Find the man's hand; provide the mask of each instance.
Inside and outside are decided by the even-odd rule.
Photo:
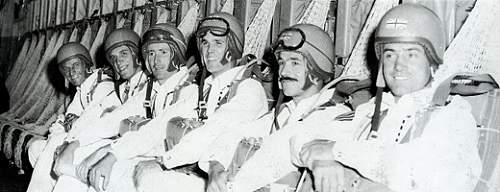
[[[207,192],[226,192],[227,190],[228,174],[229,172],[225,170],[222,164],[221,164],[217,161],[210,161],[209,177],[207,189]]]
[[[327,140],[315,140],[305,144],[302,148],[299,154],[299,157],[303,165],[312,170],[313,166],[313,162],[316,160],[328,160],[332,161],[336,159],[335,158],[332,150],[335,143],[335,142]]]
[[[73,176],[74,170],[73,162],[74,158],[74,152],[79,146],[79,142],[73,142],[68,144],[64,144],[60,146],[56,149],[56,153],[54,155],[54,161],[53,172],[58,176],[65,174],[72,176]]]
[[[312,164],[312,168],[310,168],[314,177],[314,181],[315,191],[324,192],[344,192],[346,189],[344,179],[345,179],[344,172],[344,168],[341,164],[336,161],[328,160],[315,160]]]
[[[108,185],[111,174],[111,173],[113,166],[117,160],[112,153],[107,153],[107,155],[103,158],[96,164],[92,168],[89,173],[89,180],[90,184],[95,190],[99,192],[101,191],[105,191]]]
[[[83,183],[88,183],[88,174],[91,168],[98,162],[107,155],[110,150],[110,145],[107,145],[100,148],[96,151],[83,160],[76,168],[76,174],[80,181],[85,182]]]

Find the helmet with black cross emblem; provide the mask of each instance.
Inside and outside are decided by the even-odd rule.
[[[382,45],[388,43],[413,43],[421,45],[424,47],[427,57],[435,64],[442,64],[442,61],[446,45],[445,38],[445,32],[444,27],[439,17],[431,10],[421,5],[409,3],[405,4],[402,4],[391,9],[384,15],[379,24],[375,36],[375,47],[376,53],[379,58],[381,53]]]
[[[410,3],[405,3],[397,6],[391,9],[384,15],[379,24],[375,36],[375,49],[378,59],[381,60],[382,58],[384,44],[395,43],[409,43],[421,45],[424,49],[425,54],[431,64],[436,66],[443,63],[443,58],[446,46],[445,37],[445,32],[443,24],[438,16],[431,10],[421,5]],[[382,61],[380,61],[377,83],[377,87],[385,87],[385,82],[382,76]]]

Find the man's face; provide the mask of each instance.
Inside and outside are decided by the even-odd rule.
[[[171,72],[168,71],[169,67],[172,63],[173,55],[172,49],[170,47],[167,43],[152,43],[147,46],[146,51],[146,57],[147,65],[149,69],[153,74],[158,81],[163,82],[176,72],[176,70]]]
[[[80,86],[85,80],[87,77],[86,66],[84,62],[83,62],[78,58],[73,58],[69,60],[60,65],[60,70],[64,77],[72,84],[76,86]]]
[[[132,51],[128,46],[124,45],[123,45],[113,49],[108,56],[109,56],[110,61],[116,71],[120,75],[122,79],[126,79],[127,80],[131,78],[137,71],[139,67],[134,65],[134,61],[135,57],[133,55]]]
[[[220,73],[232,68],[233,66],[227,63],[223,65],[221,62],[226,55],[226,51],[228,46],[228,44],[226,36],[215,36],[210,33],[208,33],[201,38],[200,46],[202,57],[206,64],[207,70],[213,74]]]
[[[383,72],[387,85],[395,96],[400,96],[423,89],[429,82],[431,74],[431,68],[430,63],[425,53],[424,49],[421,45],[409,43],[392,43],[384,45],[382,57],[383,61]]]
[[[300,97],[305,92],[304,88],[307,78],[307,61],[305,57],[301,54],[297,52],[291,51],[282,51],[277,54],[279,67],[279,80],[282,86],[283,91],[286,96],[293,97]]]

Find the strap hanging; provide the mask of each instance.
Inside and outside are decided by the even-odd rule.
[[[153,78],[150,77],[148,81],[146,92],[146,96],[143,105],[146,111],[146,118],[151,119],[153,118],[152,112],[154,111],[152,109],[151,94],[153,86]]]
[[[207,71],[203,66],[201,77],[200,84],[198,88],[198,109],[197,107],[198,115],[198,120],[202,121],[206,119],[207,119],[206,112],[207,108],[206,106],[206,102],[204,99],[204,85]]]

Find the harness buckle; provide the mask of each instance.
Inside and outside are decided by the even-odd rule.
[[[151,108],[152,106],[151,100],[146,100],[143,102],[143,106],[146,108]]]

